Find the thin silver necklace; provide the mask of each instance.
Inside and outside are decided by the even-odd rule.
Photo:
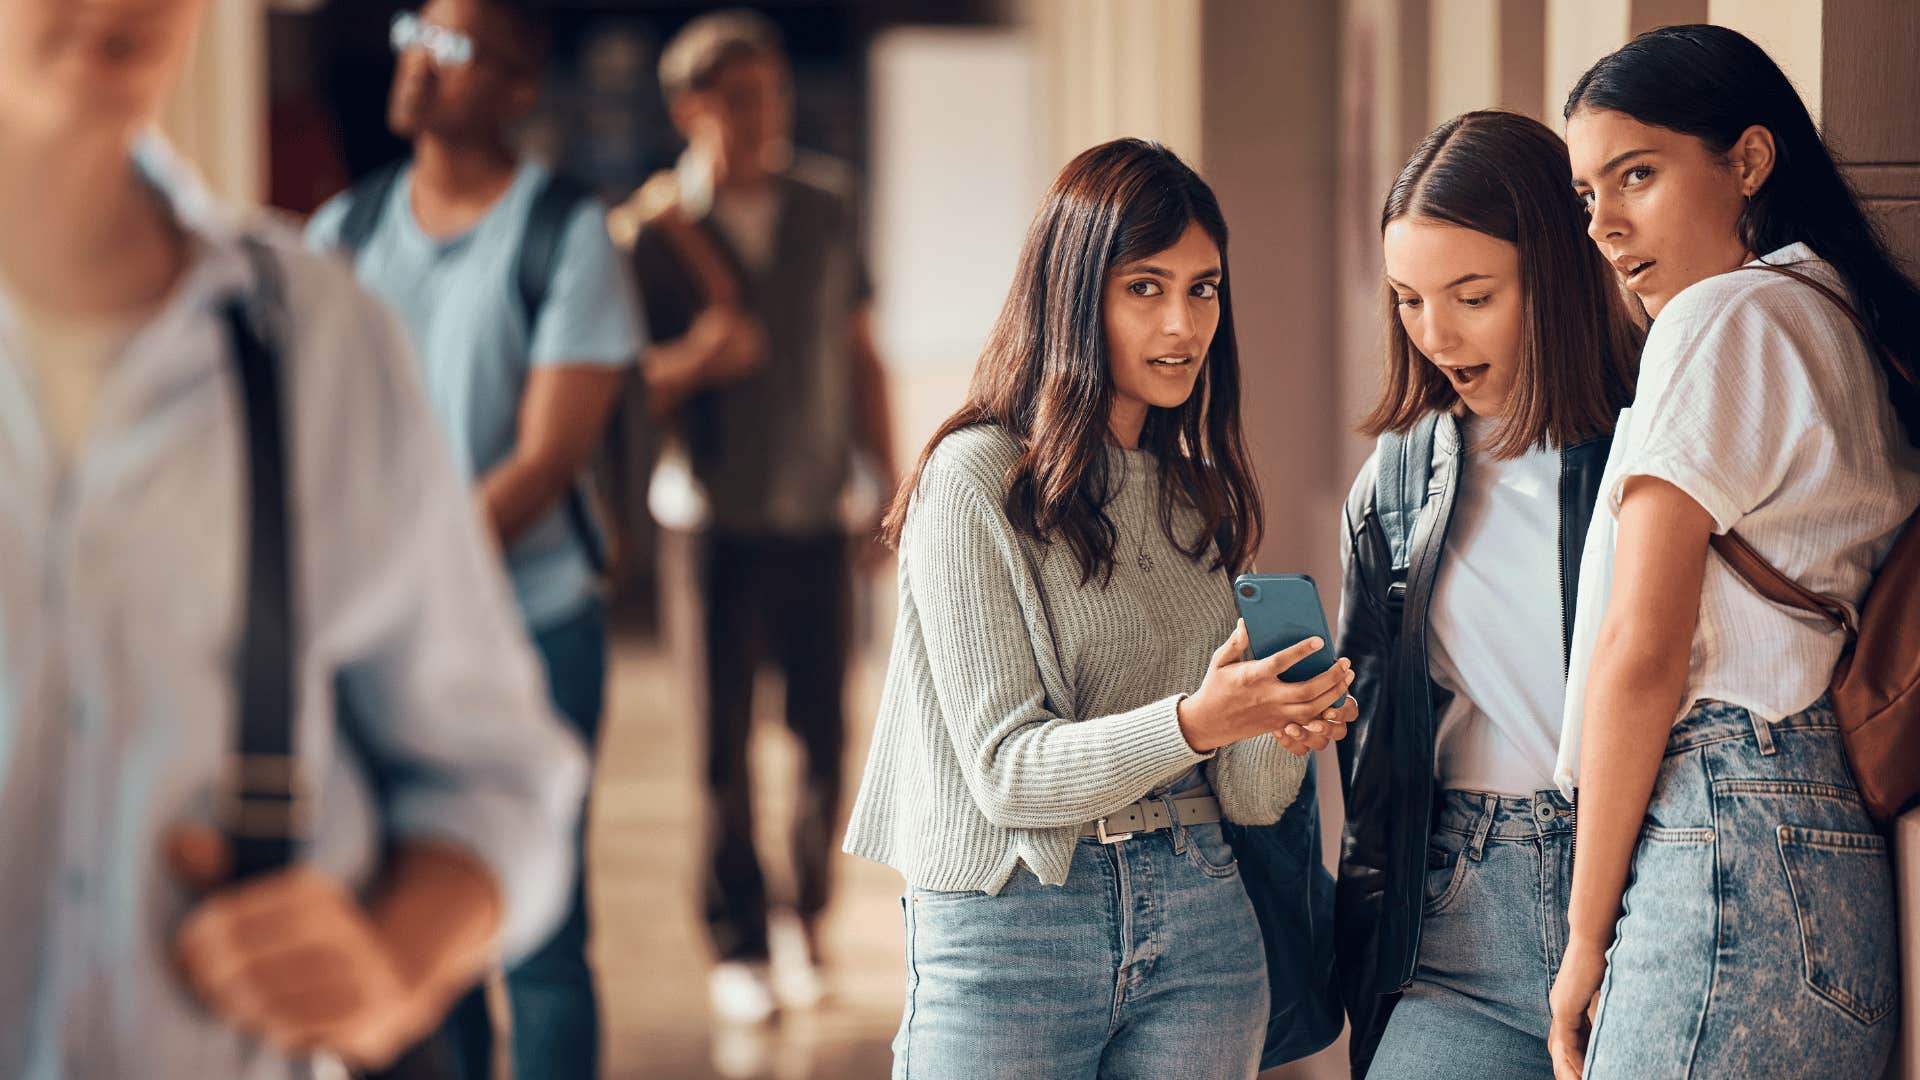
[[[1155,568],[1155,562],[1147,547],[1148,527],[1143,525],[1137,538],[1134,562],[1137,568],[1143,573],[1151,573]],[[1121,483],[1122,497],[1131,466],[1131,459],[1123,448],[1121,453],[1122,463]]]

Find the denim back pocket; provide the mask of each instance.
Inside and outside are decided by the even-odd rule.
[[[1802,946],[1803,976],[1808,987],[1863,1024],[1873,1024],[1891,1011],[1898,997],[1898,970],[1891,935],[1884,931],[1894,925],[1893,884],[1886,839],[1878,835],[1780,825],[1777,830],[1778,844],[1791,893]]]
[[[1435,828],[1429,837],[1424,888],[1423,914],[1430,915],[1439,912],[1454,900],[1461,888],[1468,860],[1462,858],[1462,851],[1468,839],[1466,835],[1447,828]]]

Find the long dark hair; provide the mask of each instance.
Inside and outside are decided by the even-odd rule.
[[[1643,336],[1607,263],[1587,238],[1585,212],[1568,184],[1571,171],[1567,147],[1551,130],[1529,117],[1502,111],[1475,111],[1445,121],[1421,142],[1393,184],[1382,209],[1380,229],[1402,218],[1434,220],[1469,229],[1517,246],[1523,302],[1520,364],[1510,396],[1511,408],[1487,447],[1491,457],[1510,458],[1537,447],[1571,445],[1610,431],[1620,409],[1631,400]],[[1429,412],[1463,407],[1448,379],[1415,348],[1396,312],[1388,288],[1385,373],[1381,399],[1358,428],[1367,435],[1407,431]]]
[[[1022,451],[1009,471],[1005,512],[1018,531],[1042,543],[1061,537],[1070,545],[1086,583],[1112,575],[1117,530],[1103,509],[1115,490],[1106,452],[1113,395],[1103,320],[1103,290],[1110,270],[1173,247],[1191,223],[1205,230],[1220,252],[1219,321],[1204,363],[1204,381],[1178,409],[1151,407],[1138,444],[1157,458],[1161,529],[1176,546],[1197,562],[1217,543],[1211,566],[1237,572],[1249,564],[1262,532],[1261,506],[1240,423],[1240,373],[1233,325],[1227,230],[1215,196],[1206,183],[1171,151],[1155,143],[1123,138],[1081,152],[1057,177],[1027,232],[1011,289],[977,364],[964,405],[941,424],[896,495],[883,526],[883,538],[896,545],[921,474],[937,445],[955,430],[992,423],[1017,440]],[[1173,520],[1176,505],[1195,509],[1202,526],[1191,538],[1176,535]]]
[[[1644,124],[1695,136],[1714,154],[1726,154],[1744,131],[1756,125],[1766,128],[1774,139],[1776,159],[1770,175],[1749,201],[1736,225],[1747,250],[1762,255],[1800,241],[1836,269],[1851,291],[1861,317],[1897,362],[1881,360],[1893,404],[1911,442],[1920,445],[1920,389],[1911,376],[1920,370],[1920,288],[1902,270],[1819,135],[1806,108],[1790,82],[1764,50],[1735,30],[1709,25],[1681,25],[1648,31],[1594,64],[1573,87],[1563,111],[1568,118],[1581,108],[1620,112]]]

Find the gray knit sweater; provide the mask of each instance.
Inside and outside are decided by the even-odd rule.
[[[1160,529],[1153,457],[1144,451],[1109,450],[1119,489],[1106,509],[1118,532],[1112,581],[1085,584],[1067,543],[1038,544],[1019,535],[1004,513],[1005,477],[1019,450],[1013,439],[994,426],[977,426],[949,435],[930,458],[911,505],[900,547],[898,620],[872,747],[844,850],[897,868],[915,887],[997,893],[1022,861],[1046,884],[1065,883],[1078,826],[1130,804],[1202,763],[1229,819],[1250,825],[1275,822],[1297,793],[1307,763],[1265,735],[1205,755],[1192,752],[1178,726],[1177,703],[1201,684],[1212,652],[1231,632],[1236,617],[1228,575],[1191,560]],[[1174,517],[1181,536],[1193,536],[1198,520],[1188,510]]]

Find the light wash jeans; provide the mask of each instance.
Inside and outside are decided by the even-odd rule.
[[[1261,932],[1219,824],[1150,832],[1109,846],[1087,837],[1077,844],[1065,887],[1044,886],[1023,866],[999,895],[910,889],[906,896],[907,994],[903,1019],[893,1046],[895,1080],[988,1080],[992,1078],[1180,1078],[1194,1080],[1246,1080],[1256,1075],[1269,1001]]]
[[[1869,821],[1852,779],[1834,716],[1825,701],[1770,725],[1734,705],[1704,701],[1674,727],[1636,851],[1588,1054],[1588,1080],[1662,1080],[1681,1077],[1855,1078],[1880,1077],[1894,1040],[1898,986],[1894,894],[1887,843]]]
[[[1566,917],[1572,861],[1570,804],[1555,790],[1522,798],[1459,790],[1443,791],[1430,844],[1417,972],[1393,1011],[1367,1075],[1372,1080],[1535,1080],[1552,1080],[1552,1069],[1545,1042],[1550,1015],[1548,995],[1567,941]]]

